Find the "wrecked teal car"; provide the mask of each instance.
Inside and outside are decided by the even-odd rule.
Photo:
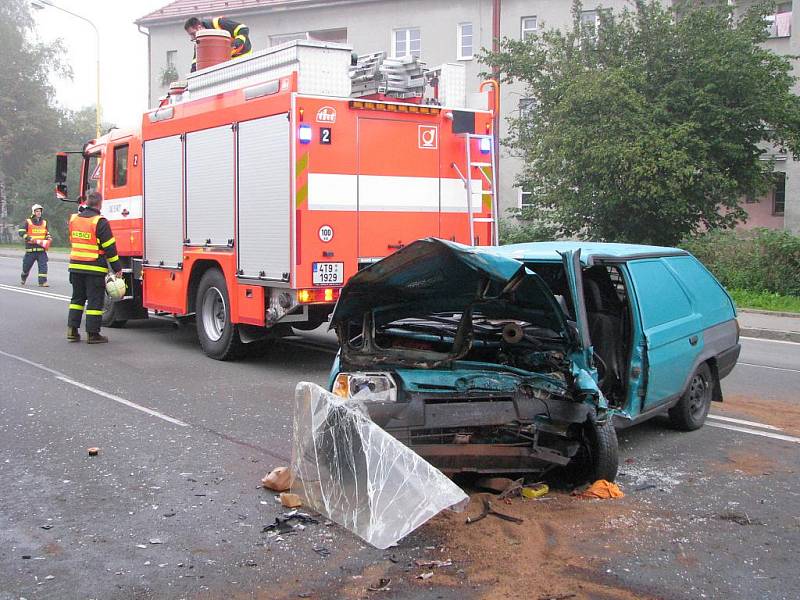
[[[445,472],[545,472],[558,468],[586,480],[615,478],[618,464],[615,427],[623,427],[666,412],[675,426],[688,431],[703,425],[711,400],[722,400],[719,381],[733,369],[740,351],[734,303],[713,276],[691,255],[679,249],[618,244],[554,242],[491,247],[471,247],[432,238],[418,241],[354,275],[343,289],[331,319],[341,346],[331,374],[330,387],[339,397],[362,398],[372,420]]]

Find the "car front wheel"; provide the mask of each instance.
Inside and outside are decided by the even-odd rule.
[[[702,363],[693,374],[688,387],[676,405],[671,408],[668,412],[671,423],[677,429],[685,431],[691,431],[701,428],[705,421],[712,401],[713,389],[715,382],[710,368],[707,363]]]

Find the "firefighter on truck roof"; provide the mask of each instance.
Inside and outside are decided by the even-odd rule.
[[[38,277],[38,285],[42,287],[50,287],[47,282],[48,258],[46,249],[51,238],[48,228],[47,222],[43,217],[43,207],[35,203],[31,208],[31,215],[26,221],[24,225],[19,228],[18,233],[25,241],[25,253],[23,260],[20,286],[25,284],[34,263],[37,263]]]
[[[86,318],[87,344],[107,343],[108,339],[100,334],[105,293],[105,279],[109,264],[118,278],[122,278],[122,270],[110,224],[100,213],[102,198],[99,192],[92,192],[87,195],[84,209],[70,217],[69,228],[69,237],[71,248],[69,267],[70,279],[73,289],[68,315],[67,341],[76,342],[80,340],[79,329],[85,306]]]
[[[191,17],[187,19],[184,25],[185,30],[193,42],[195,41],[195,36],[198,31],[205,29],[211,29],[224,30],[229,32],[231,36],[231,59],[239,58],[251,53],[252,49],[251,42],[249,36],[249,28],[244,24],[221,16],[210,18],[200,19],[196,17]],[[196,45],[191,66],[191,72],[196,71],[197,65],[197,52]]]

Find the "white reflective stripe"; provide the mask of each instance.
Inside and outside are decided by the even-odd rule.
[[[308,173],[308,209],[313,210],[340,210],[353,211],[357,209],[357,176],[340,174],[324,174]]]
[[[137,195],[128,197],[103,200],[101,214],[110,221],[119,220],[141,219],[143,214],[142,207],[142,195]],[[122,214],[125,210],[129,211],[127,215]]]
[[[359,211],[366,211],[439,212],[439,178],[375,176],[361,175],[359,179]]]
[[[441,195],[441,211],[451,213],[467,213],[467,198],[465,185],[460,179],[382,176],[361,176],[342,174],[332,174],[310,173],[308,177],[308,210],[336,210],[353,211],[358,209],[373,212],[388,211],[411,212],[437,212],[440,207],[439,199]],[[482,193],[479,187],[482,182],[473,181],[474,188],[472,206],[473,213],[482,212]]]
[[[443,178],[441,181],[441,200],[442,212],[467,212],[467,199],[466,184],[460,179],[453,179]],[[482,180],[472,180],[472,186],[473,190],[472,197],[472,212],[477,213],[482,212]]]

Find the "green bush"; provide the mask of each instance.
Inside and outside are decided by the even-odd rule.
[[[530,242],[555,240],[557,238],[553,227],[537,221],[518,221],[511,219],[504,219],[500,221],[499,230],[501,245]]]
[[[712,231],[686,240],[680,245],[701,260],[727,288],[765,292],[790,296],[800,296],[800,237],[789,232],[766,229],[756,229],[746,232]]]

